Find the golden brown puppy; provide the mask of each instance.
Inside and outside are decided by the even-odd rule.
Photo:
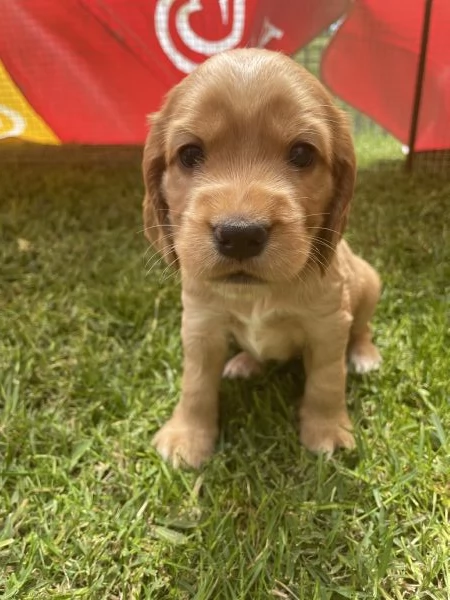
[[[229,377],[251,376],[266,359],[284,360],[302,354],[307,377],[300,412],[300,440],[310,451],[331,453],[338,447],[351,448],[355,445],[345,399],[347,353],[357,372],[364,372],[379,366],[380,356],[372,342],[369,322],[380,294],[380,282],[375,270],[354,254],[342,239],[355,180],[355,156],[347,119],[321,84],[290,58],[266,50],[246,49],[219,54],[209,59],[170,92],[160,112],[154,115],[142,162],[145,182],[144,218],[146,234],[168,262],[180,269],[182,282],[184,367],[181,398],[171,418],[155,436],[154,443],[161,455],[175,465],[199,466],[213,451],[218,432],[218,389],[222,374]],[[244,350],[225,365],[230,337]]]

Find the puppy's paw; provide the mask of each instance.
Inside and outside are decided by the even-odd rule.
[[[223,377],[232,379],[237,378],[249,378],[255,375],[260,374],[262,370],[261,365],[255,358],[246,352],[240,352],[226,363],[223,373]]]
[[[323,453],[330,457],[337,448],[353,449],[355,446],[355,441],[352,432],[352,425],[346,413],[334,418],[327,418],[315,415],[303,415],[300,422],[300,441],[310,451],[318,454]]]
[[[359,374],[363,374],[377,369],[380,367],[382,360],[381,356],[375,345],[372,342],[367,341],[359,343],[355,343],[350,349],[349,358],[351,364],[355,372]]]
[[[193,426],[182,422],[173,416],[157,433],[153,439],[152,443],[163,459],[170,463],[176,468],[185,466],[195,468],[199,468],[213,453],[217,433],[215,429],[210,430]]]

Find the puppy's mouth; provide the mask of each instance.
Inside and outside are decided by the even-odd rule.
[[[263,279],[250,274],[244,271],[238,271],[233,273],[221,277],[216,280],[223,283],[238,284],[244,285],[253,284],[260,284],[265,283]]]

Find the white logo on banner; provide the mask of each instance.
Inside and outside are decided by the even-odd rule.
[[[217,0],[220,9],[222,24],[228,26],[231,11],[230,2],[233,1],[233,22],[231,32],[221,40],[211,41],[200,36],[192,28],[190,22],[191,15],[204,9],[202,0],[189,0],[178,9],[175,19],[176,32],[187,49],[207,57],[234,48],[242,42],[245,24],[245,0]],[[187,74],[194,70],[198,64],[187,57],[175,47],[169,28],[170,12],[176,0],[158,0],[155,11],[155,29],[157,37],[162,49],[177,69]],[[258,46],[264,47],[273,39],[280,39],[284,33],[264,18],[263,30],[259,36]]]
[[[11,137],[16,137],[21,135],[25,131],[26,127],[26,122],[24,118],[16,111],[4,105],[0,105],[0,139],[5,139]],[[6,129],[4,126],[4,122],[6,116]]]
[[[267,46],[269,42],[273,39],[282,39],[284,32],[275,26],[266,18],[264,18],[263,29],[261,33],[258,41],[257,46],[263,48]]]

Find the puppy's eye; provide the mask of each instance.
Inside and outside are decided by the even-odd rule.
[[[179,160],[182,165],[187,169],[192,169],[198,166],[203,162],[205,157],[202,149],[199,145],[189,144],[182,147],[179,151]]]
[[[289,154],[289,162],[295,167],[301,169],[306,168],[312,165],[316,158],[316,149],[311,145],[307,143],[295,143],[291,148]]]

